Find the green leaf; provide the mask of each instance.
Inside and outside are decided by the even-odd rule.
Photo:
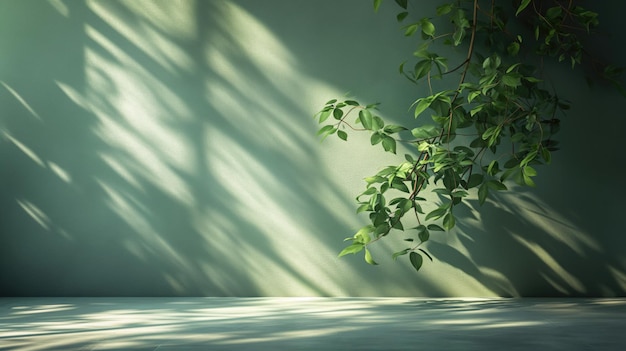
[[[410,248],[406,248],[406,249],[396,252],[392,255],[392,257],[395,261],[397,258],[398,257],[404,255],[410,252],[411,252],[411,250]]]
[[[425,220],[427,221],[431,219],[438,219],[444,216],[448,211],[448,209],[440,207],[432,211],[426,215]]]
[[[328,101],[324,104],[326,105],[330,105],[333,104],[337,102],[337,99],[332,99]]]
[[[521,80],[522,76],[518,73],[514,72],[506,74],[502,77],[502,82],[507,86],[512,87],[516,87],[521,85]]]
[[[383,128],[384,126],[384,121],[378,116],[373,116],[372,121],[372,130],[379,130]]]
[[[433,125],[423,125],[425,126],[418,127],[411,130],[412,135],[416,138],[419,139],[427,139],[438,136],[441,132],[441,130],[437,127]]]
[[[345,248],[339,253],[338,257],[341,257],[348,254],[354,254],[363,250],[364,246],[362,243],[353,243],[353,244]]]
[[[486,183],[488,187],[494,190],[502,191],[503,190],[507,190],[507,188],[502,182],[495,180],[491,180]]]
[[[335,133],[337,130],[337,128],[335,126],[331,125],[327,125],[323,127],[317,132],[317,135],[322,135],[322,140],[323,140],[330,135]]]
[[[519,15],[520,11],[521,12],[530,4],[531,0],[522,0],[521,3],[518,8],[516,12],[515,16]]]
[[[418,80],[422,78],[428,74],[431,70],[432,64],[432,60],[428,59],[424,59],[416,63],[414,70],[414,77],[417,81]]]
[[[344,111],[338,108],[335,108],[333,111],[333,117],[338,120],[340,120],[344,113],[342,112]]]
[[[429,230],[425,228],[419,232],[418,235],[419,238],[421,242],[425,242],[429,240],[430,236]]]
[[[523,174],[523,179],[524,183],[528,186],[535,187],[536,185],[530,176],[526,174]]]
[[[369,243],[371,240],[370,234],[374,229],[373,225],[370,224],[365,226],[361,228],[357,232],[353,237],[353,239],[360,243],[365,244]]]
[[[331,110],[324,110],[320,113],[319,122],[320,123],[322,123],[327,120],[331,113]]]
[[[371,143],[371,145],[375,145],[379,143],[383,140],[383,138],[379,132],[376,132],[372,134],[370,139]]]
[[[520,48],[520,44],[517,42],[513,42],[509,44],[507,48],[507,51],[510,56],[516,56],[519,52]]]
[[[367,196],[372,195],[378,192],[378,190],[374,187],[368,187],[366,190],[356,197],[356,200],[359,201],[359,198],[362,196]]]
[[[455,225],[455,218],[451,212],[450,212],[446,214],[443,219],[443,227],[447,230],[448,230],[452,229]]]
[[[404,35],[406,36],[410,36],[414,34],[417,30],[419,28],[419,24],[417,23],[415,23],[406,27]]]
[[[410,253],[409,258],[411,263],[416,270],[417,271],[419,271],[423,263],[423,257],[419,254],[413,251],[413,252]]]
[[[436,10],[437,16],[441,16],[447,14],[451,12],[453,8],[453,5],[451,4],[445,4],[438,6]]]
[[[422,98],[417,100],[417,104],[415,108],[414,118],[415,117],[416,118],[431,105],[433,100],[428,98]]]
[[[368,109],[363,110],[359,111],[359,120],[365,129],[370,130],[372,130],[373,117],[371,113]]]
[[[396,152],[396,140],[391,137],[387,135],[383,135],[382,140],[382,145],[385,151],[387,151],[395,154]]]
[[[377,12],[379,8],[382,1],[383,0],[374,0],[373,3],[374,11]]]
[[[392,134],[397,133],[401,131],[408,130],[405,127],[397,125],[388,125],[384,127],[383,131],[389,134]]]
[[[432,37],[434,36],[435,32],[435,27],[433,23],[427,18],[423,18],[420,22],[422,28],[422,32],[426,35]]]
[[[430,230],[433,231],[445,231],[445,229],[438,225],[434,224],[430,224],[426,227]]]
[[[527,166],[523,168],[522,169],[523,173],[528,176],[531,177],[535,176],[537,175],[537,171],[532,167],[531,166]]]
[[[347,141],[347,138],[348,136],[346,132],[341,130],[338,130],[337,132],[337,136],[341,139],[345,141]]]
[[[483,183],[480,187],[478,191],[478,194],[479,204],[482,205],[484,204],[488,195],[488,190],[489,188],[486,183]]]
[[[499,164],[497,160],[492,160],[489,165],[487,169],[487,173],[492,176],[493,176],[499,172],[500,171],[499,166]]]
[[[395,189],[399,190],[406,193],[410,193],[410,191],[405,183],[399,178],[394,178],[391,184],[391,187]]]
[[[373,265],[379,265],[373,259],[370,251],[366,248],[365,249],[365,254],[364,258],[367,263]]]
[[[402,12],[397,15],[397,20],[398,22],[402,22],[408,15],[409,13],[405,11],[406,12]]]

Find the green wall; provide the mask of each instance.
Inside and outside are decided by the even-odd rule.
[[[458,229],[432,239],[428,247],[436,259],[416,275],[405,260],[394,262],[388,257],[402,242],[388,242],[373,249],[380,266],[367,266],[360,256],[335,258],[349,236],[365,222],[354,214],[353,199],[365,186],[361,180],[389,162],[389,155],[368,146],[368,136],[353,135],[351,144],[330,140],[320,145],[312,116],[326,100],[348,93],[365,102],[380,102],[383,115],[391,120],[411,120],[407,108],[419,92],[397,73],[397,65],[411,55],[414,44],[400,33],[391,3],[374,14],[369,1],[218,0],[132,1],[2,0],[0,10],[0,296],[486,296],[623,295],[626,291],[626,261],[621,199],[626,195],[616,166],[625,159],[619,133],[626,124],[619,107],[625,100],[603,86],[590,91],[578,76],[561,67],[549,69],[574,104],[575,111],[563,121],[562,150],[554,156],[553,167],[541,170],[537,189],[501,195],[498,202],[489,201],[480,213],[468,209]],[[601,18],[607,31],[619,27],[618,11],[605,4]],[[596,46],[601,54],[623,63],[625,54],[608,51],[618,38],[611,37]],[[412,3],[430,12],[432,1]],[[599,123],[609,121],[609,130]]]

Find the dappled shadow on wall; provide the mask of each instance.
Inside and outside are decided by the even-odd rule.
[[[303,102],[301,97],[315,95],[316,104],[333,90],[299,72],[295,58],[263,25],[230,1],[141,2],[133,1],[88,1],[84,3],[53,1],[57,15],[45,20],[63,34],[49,37],[51,48],[60,47],[44,60],[53,63],[32,73],[15,61],[20,73],[4,77],[3,101],[22,115],[2,122],[3,139],[14,146],[3,150],[3,182],[2,210],[12,219],[1,224],[3,233],[2,274],[7,295],[367,295],[398,293],[392,284],[359,286],[351,281],[366,280],[348,261],[335,262],[341,239],[338,234],[352,231],[354,224],[337,213],[353,211],[337,189],[321,174],[308,101]],[[32,3],[26,10],[38,13],[49,3]]]
[[[611,247],[615,242],[612,236],[592,235],[593,231],[584,228],[580,218],[564,215],[562,211],[555,209],[534,192],[517,188],[517,193],[491,194],[492,198],[482,206],[471,200],[469,208],[464,210],[458,228],[452,231],[446,241],[430,242],[429,249],[444,262],[472,277],[489,290],[500,296],[623,296],[626,292],[626,277],[620,255],[616,255]]]

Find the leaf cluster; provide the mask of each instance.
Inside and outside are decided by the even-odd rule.
[[[347,141],[349,131],[369,132],[371,145],[381,145],[384,151],[396,154],[398,142],[406,143],[410,149],[402,163],[385,167],[373,176],[365,178],[366,189],[356,197],[357,213],[366,213],[370,222],[346,240],[350,243],[338,256],[364,251],[366,263],[376,264],[367,246],[398,231],[406,246],[392,255],[393,259],[408,254],[410,263],[418,271],[423,265],[423,255],[432,260],[424,245],[431,238],[431,233],[452,230],[457,222],[456,209],[475,199],[480,206],[489,200],[491,193],[508,189],[508,183],[534,187],[538,166],[550,164],[553,152],[559,149],[556,138],[561,120],[571,105],[551,89],[542,75],[541,62],[544,57],[554,57],[558,61],[568,61],[572,68],[581,63],[585,53],[581,36],[591,33],[599,24],[597,14],[569,1],[522,0],[510,2],[510,8],[502,7],[503,2],[480,0],[444,2],[437,6],[432,17],[423,17],[411,22],[407,0],[395,0],[400,9],[397,16],[406,37],[419,37],[412,60],[402,63],[399,68],[400,73],[414,84],[426,87],[429,93],[416,99],[410,107],[414,119],[410,126],[387,124],[377,113],[378,104],[364,105],[353,99],[328,101],[315,117],[322,126],[317,133],[323,138],[333,135]],[[465,50],[466,56],[449,65],[456,57],[445,56],[445,47]],[[617,82],[621,70],[607,65],[604,72]],[[531,26],[533,37],[527,39],[527,27],[510,25],[511,18]],[[426,192],[436,194],[436,200],[426,200]],[[374,0],[374,8],[379,9],[382,0]],[[410,222],[418,225],[404,228]]]

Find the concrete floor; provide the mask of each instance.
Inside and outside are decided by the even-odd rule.
[[[48,350],[68,351],[131,350],[155,351],[244,350],[578,350],[626,350],[626,299],[425,299],[403,298],[2,298],[0,302],[0,350],[23,351]]]

